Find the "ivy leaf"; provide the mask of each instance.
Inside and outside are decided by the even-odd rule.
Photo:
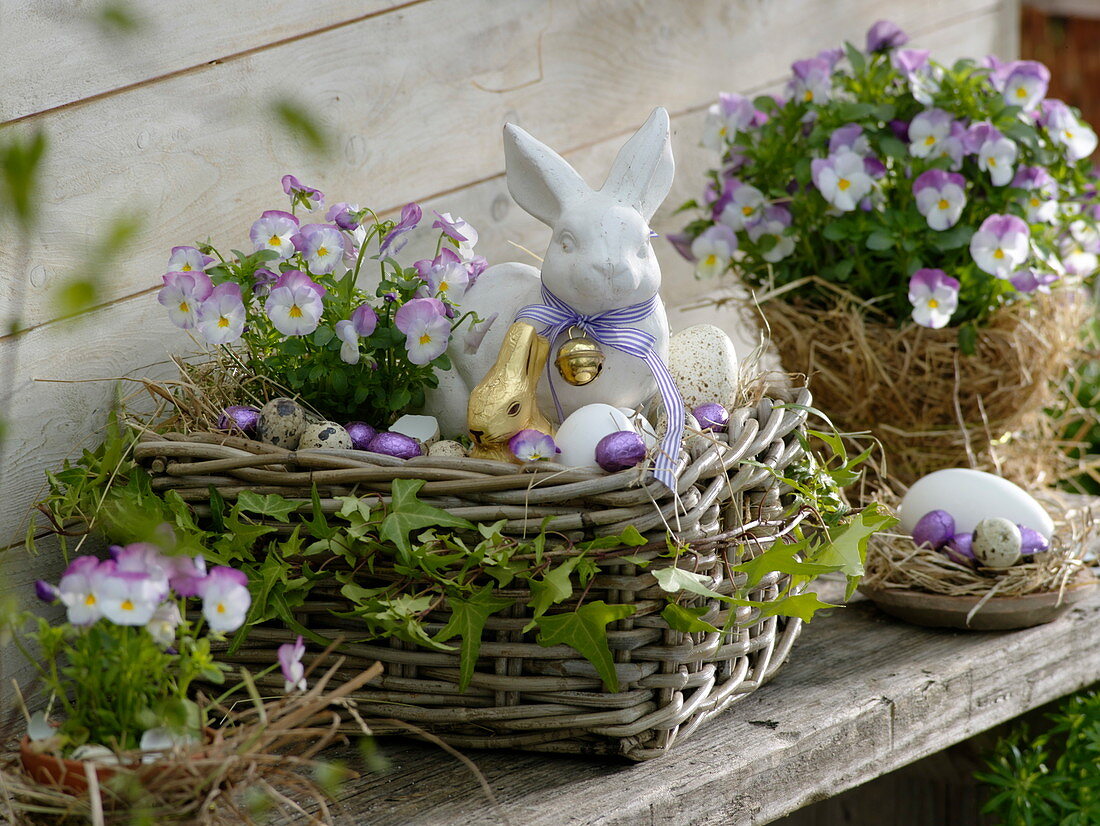
[[[288,500],[277,494],[259,495],[252,491],[244,490],[237,497],[237,508],[242,512],[247,512],[269,516],[280,521],[287,521],[289,515],[297,509],[297,504]]]
[[[728,601],[729,598],[707,587],[712,578],[675,567],[670,566],[663,569],[652,571],[653,575],[662,589],[671,593],[686,591],[702,596]]]
[[[535,619],[543,615],[551,605],[559,603],[572,595],[573,589],[571,575],[581,558],[577,556],[566,560],[555,568],[546,572],[541,579],[530,580],[529,584],[533,597],[527,605],[533,609]],[[527,628],[534,627],[534,620]]]
[[[637,610],[635,605],[608,605],[601,600],[583,605],[574,612],[541,617],[537,622],[539,630],[538,643],[545,647],[563,644],[572,648],[593,665],[609,692],[619,692],[619,684],[611,653],[607,643],[606,626],[610,623],[631,616]]]
[[[687,633],[694,632],[711,632],[720,630],[700,618],[710,610],[707,606],[695,608],[686,607],[670,602],[660,613],[671,629]]]
[[[459,691],[464,691],[468,687],[473,675],[480,647],[483,629],[489,616],[511,606],[516,601],[493,595],[494,585],[488,582],[483,588],[467,599],[454,596],[449,596],[447,601],[452,613],[449,621],[434,638],[439,642],[445,642],[457,635],[462,637],[461,647]]]
[[[824,608],[833,608],[837,606],[821,601],[817,594],[811,591],[765,603],[760,610],[760,617],[780,616],[797,617],[808,623],[817,611]]]
[[[831,530],[829,539],[814,557],[814,562],[822,565],[834,566],[848,577],[846,599],[850,598],[864,571],[863,563],[866,557],[866,549],[870,536],[893,525],[898,521],[892,514],[880,512],[878,503],[872,503],[854,517],[851,522],[837,529]]]
[[[794,558],[797,554],[806,550],[809,544],[808,539],[792,543],[788,543],[781,540],[773,544],[768,550],[752,559],[732,567],[733,570],[746,573],[747,577],[746,587],[750,589],[760,582],[762,578],[773,571],[777,571],[795,576],[799,575],[812,577],[841,570],[840,564],[825,564],[818,560],[811,562],[802,561]]]
[[[409,537],[411,531],[432,527],[450,527],[470,530],[474,530],[475,526],[466,520],[452,515],[449,512],[420,501],[416,495],[425,482],[418,479],[395,479],[392,485],[392,500],[388,515],[383,519],[379,533],[381,538],[391,541],[405,556],[411,552]]]

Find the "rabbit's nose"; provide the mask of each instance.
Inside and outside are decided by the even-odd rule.
[[[605,276],[609,278],[613,275],[617,267],[617,263],[610,260],[596,265],[596,269]]]

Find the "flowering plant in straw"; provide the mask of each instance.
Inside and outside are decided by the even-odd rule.
[[[960,60],[950,67],[932,60],[928,51],[902,48],[909,38],[894,25],[882,20],[871,28],[863,51],[849,44],[794,63],[784,94],[751,99],[727,93],[709,110],[702,142],[720,154],[720,166],[711,171],[702,199],[683,206],[703,213],[672,240],[703,277],[736,270],[749,285],[782,292],[816,306],[825,306],[838,290],[846,291],[895,319],[933,328],[957,325],[964,350],[995,308],[1058,284],[1076,283],[1094,274],[1100,250],[1097,198],[1088,157],[1098,145],[1095,132],[1065,103],[1046,97],[1050,72],[1035,61]]]
[[[431,227],[440,230],[435,256],[406,267],[395,258],[424,217],[418,204],[408,204],[397,221],[379,219],[371,209],[341,201],[324,210],[324,194],[287,174],[282,180],[291,211],[265,210],[249,230],[252,252],[233,251],[228,259],[208,244],[173,247],[158,299],[175,325],[195,332],[208,346],[225,347],[239,343],[244,365],[255,374],[266,377],[329,416],[384,422],[423,404],[425,389],[437,385],[436,371],[451,366],[446,351],[453,332],[467,316],[456,318],[454,306],[487,264],[473,252],[478,233],[462,219],[438,212]],[[373,277],[364,266],[369,260],[379,268]]]
[[[195,679],[222,684],[225,668],[211,656],[211,640],[242,627],[252,603],[245,574],[229,566],[206,567],[202,557],[184,555],[166,556],[152,543],[135,543],[111,548],[108,560],[85,554],[73,559],[56,586],[41,580],[36,585],[39,598],[65,606],[67,620],[56,626],[39,617],[26,637],[20,633],[29,618],[14,618],[11,636],[36,669],[54,707],[60,710],[60,722],[56,730],[42,720],[28,732],[33,739],[48,739],[54,748],[89,756],[137,749],[154,750],[198,740],[203,722],[198,707],[187,694]],[[187,602],[201,599],[201,613],[194,619],[184,618]],[[38,650],[33,652],[24,639],[34,640]]]

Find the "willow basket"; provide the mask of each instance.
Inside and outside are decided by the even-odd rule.
[[[600,572],[579,599],[634,605],[637,613],[609,626],[608,639],[620,685],[618,693],[605,692],[593,666],[567,646],[542,647],[523,629],[532,618],[525,588],[502,589],[498,594],[516,600],[509,612],[488,618],[473,679],[466,691],[459,690],[459,656],[395,640],[356,640],[356,621],[335,615],[350,608],[334,580],[331,589],[313,589],[310,601],[296,610],[299,622],[326,638],[344,637],[348,679],[377,660],[386,671],[355,694],[360,714],[412,723],[459,747],[618,755],[637,761],[659,757],[705,722],[770,679],[786,659],[800,629],[800,620],[760,616],[760,609],[732,608],[712,598],[694,596],[680,604],[708,609],[702,618],[720,628],[734,609],[736,622],[728,632],[684,633],[670,629],[660,615],[666,601],[651,571],[674,563],[662,557],[669,531],[691,548],[675,564],[709,577],[711,589],[729,595],[744,587],[744,576],[729,569],[780,541],[799,521],[777,476],[804,453],[801,435],[811,396],[803,389],[790,406],[769,399],[732,412],[727,435],[689,434],[681,454],[677,497],[649,478],[643,467],[608,475],[541,464],[522,467],[500,462],[431,456],[405,461],[360,451],[320,450],[290,451],[223,434],[147,434],[135,449],[138,458],[151,472],[156,490],[176,490],[204,518],[212,486],[227,500],[247,490],[297,499],[305,516],[312,514],[311,491],[316,484],[323,510],[336,511],[338,495],[375,493],[385,498],[394,479],[426,479],[419,498],[475,522],[506,520],[505,533],[530,536],[544,528],[577,539],[620,533],[631,524],[652,541],[644,546],[599,551]],[[274,662],[276,648],[296,635],[275,624],[252,628],[245,642],[223,660],[262,667]],[[760,603],[775,600],[787,582],[781,574],[766,575],[747,596]],[[431,634],[447,623],[449,612],[445,602],[426,617]],[[376,565],[371,575],[355,579],[363,587],[392,579],[393,572]],[[408,733],[399,724],[373,729],[381,733]],[[646,570],[635,563],[639,557],[653,561]],[[269,677],[269,686],[281,688],[281,678]],[[577,608],[576,599],[556,610]]]

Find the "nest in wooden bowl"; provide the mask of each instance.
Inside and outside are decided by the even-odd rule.
[[[1044,497],[1044,504],[1054,517],[1055,529],[1048,551],[1033,554],[1030,560],[1004,569],[973,567],[953,561],[945,554],[926,545],[918,547],[908,535],[881,533],[871,538],[868,548],[865,575],[860,586],[875,589],[894,589],[956,597],[1016,597],[1040,593],[1059,593],[1070,587],[1096,581],[1087,562],[1091,544],[1098,538],[1095,517],[1086,501],[1052,493]]]
[[[380,663],[360,672],[355,678],[338,685],[332,678],[345,663],[341,657],[307,690],[264,701],[248,673],[241,670],[251,698],[230,707],[207,701],[208,718],[220,724],[202,743],[176,749],[152,762],[142,762],[143,752],[117,752],[118,764],[64,761],[81,772],[76,778],[58,759],[31,776],[17,749],[0,758],[0,815],[13,824],[72,819],[97,824],[145,822],[204,824],[253,824],[278,811],[297,822],[332,824],[328,801],[335,785],[357,775],[352,771],[323,762],[316,755],[335,742],[345,740],[340,727],[355,719],[364,735],[372,733],[357,712],[350,695],[382,672]],[[326,656],[321,654],[310,668],[311,672]]]
[[[763,311],[785,368],[812,377],[815,398],[841,430],[870,430],[883,442],[893,481],[908,484],[933,470],[964,465],[996,471],[1018,482],[1034,485],[1036,479],[1057,480],[1072,472],[1060,437],[1043,411],[1051,405],[1080,344],[1078,333],[1090,312],[1089,297],[1071,289],[1002,307],[977,333],[973,355],[961,353],[957,328],[927,329],[910,323],[900,326],[874,306],[829,285],[838,295],[827,308],[781,299],[764,299]]]

